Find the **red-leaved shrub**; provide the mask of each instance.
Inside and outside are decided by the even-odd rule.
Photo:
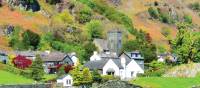
[[[73,70],[73,66],[71,65],[65,65],[65,68],[64,69],[66,73],[69,73],[70,70]],[[64,64],[58,64],[57,66],[56,64],[56,68],[57,70],[61,68],[60,67]]]
[[[23,69],[27,68],[31,66],[32,62],[31,60],[25,58],[27,57],[19,55],[13,59],[13,63],[15,66],[16,67],[22,69]]]

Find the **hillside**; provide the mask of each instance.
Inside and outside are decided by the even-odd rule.
[[[176,23],[174,23],[170,24],[161,22],[157,20],[152,20],[148,13],[148,9],[151,7],[163,8],[163,4],[167,5],[167,8],[169,8],[176,12],[180,17],[184,14],[188,14],[186,15],[192,16],[192,21],[194,25],[194,29],[199,32],[200,22],[199,24],[200,18],[197,12],[196,12],[189,8],[190,3],[198,2],[198,0],[146,0],[115,0],[119,2],[118,6],[113,4],[114,0],[109,0],[111,1],[106,1],[108,5],[125,14],[131,18],[133,22],[133,25],[136,29],[145,31],[145,32],[150,34],[150,36],[153,40],[153,43],[157,45],[158,48],[165,48],[166,50],[170,50],[169,41],[168,43],[169,38],[163,35],[162,32],[163,28],[169,29],[170,33],[170,38],[175,38],[177,31],[176,27]],[[55,5],[51,5],[47,4],[44,0],[39,0],[41,1],[38,1],[41,7],[41,10],[37,12],[23,11],[19,9],[16,9],[13,11],[9,8],[7,3],[4,2],[4,6],[0,8],[0,25],[5,25],[12,24],[10,25],[20,26],[26,30],[28,29],[40,34],[44,34],[44,31],[50,31],[49,26],[52,26],[52,22],[54,21],[54,16],[58,15],[57,9],[56,11],[57,6]],[[109,30],[113,28],[117,28],[124,29],[121,25],[117,24],[116,23],[109,20],[105,17],[98,13],[94,12],[91,13],[96,14],[91,17],[97,19],[103,19],[102,22],[104,26],[103,29],[105,30]],[[74,22],[77,18],[76,17],[80,7],[84,7],[84,5],[80,4],[79,5],[81,6],[77,6],[73,7],[74,15],[72,15],[72,19],[73,23],[71,24],[78,27],[84,32],[86,32],[85,28],[85,24]],[[7,50],[11,50],[11,49],[8,45],[8,39],[0,34],[0,47],[3,49]],[[71,11],[69,8],[70,8],[70,3],[66,2],[63,7],[64,8],[68,8],[68,10]],[[129,38],[133,39],[133,36],[129,34],[128,33]],[[159,6],[154,6],[155,2],[157,2]],[[104,38],[105,36],[105,32],[104,32]]]

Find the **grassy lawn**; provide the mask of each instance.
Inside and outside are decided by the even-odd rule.
[[[58,76],[55,74],[45,74],[44,77],[45,78],[41,81],[46,81],[51,80],[56,78]]]
[[[137,80],[132,80],[131,83],[132,83],[143,86],[143,87],[148,88],[190,88],[195,85],[200,85],[200,77],[192,78],[172,78],[156,77],[143,77],[139,78],[135,79]]]
[[[18,75],[14,74],[4,71],[0,70],[0,85],[3,84],[30,84],[34,82],[33,80],[29,79],[26,78]]]

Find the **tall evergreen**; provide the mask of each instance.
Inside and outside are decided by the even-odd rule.
[[[34,60],[32,65],[31,68],[31,76],[34,80],[39,81],[43,79],[41,78],[45,75],[44,74],[43,62],[40,56],[38,55],[36,55],[36,59]]]

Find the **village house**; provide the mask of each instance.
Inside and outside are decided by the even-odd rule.
[[[4,51],[0,51],[0,62],[4,63],[5,65],[7,63],[9,59],[7,53]]]
[[[144,59],[140,53],[139,51],[125,52],[121,52],[122,42],[122,32],[118,30],[113,30],[108,32],[107,40],[103,39],[94,39],[93,43],[98,47],[99,53],[96,51],[94,51],[94,54],[90,57],[90,61],[89,61],[83,65],[87,67],[91,70],[98,70],[100,74],[105,75],[111,75],[118,76],[122,79],[130,79],[138,76],[137,75],[137,74],[144,73]]]
[[[73,79],[71,75],[67,74],[68,75],[64,75],[58,78],[57,80],[57,84],[61,86],[63,88],[63,87],[66,88],[72,88],[73,84]]]
[[[77,56],[76,58],[76,53],[73,52],[73,53],[66,54],[61,52],[55,51],[50,52],[52,51],[39,52],[41,51],[13,51],[15,52],[11,52],[16,56],[20,55],[26,57],[28,59],[33,60],[31,61],[35,60],[37,54],[40,55],[40,56],[44,63],[43,65],[44,67],[44,71],[47,73],[52,74],[56,73],[58,65],[63,64],[72,65],[76,65],[76,64],[78,60]]]
[[[177,56],[175,54],[167,53],[163,53],[161,54],[160,54],[156,57],[158,57],[158,60],[156,61],[161,62],[167,62],[165,61],[172,62],[176,62],[177,60]]]
[[[120,56],[110,54],[106,54],[94,52],[94,53],[91,57],[89,62],[85,63],[84,67],[85,66],[87,67],[91,70],[97,70],[103,75],[112,75],[121,77],[121,79],[128,79],[133,78],[137,76],[137,74],[144,73],[144,59],[139,52],[135,51],[133,52],[124,52],[119,55]]]
[[[59,52],[50,52],[46,53],[40,54],[42,59],[43,59],[44,63],[45,71],[47,73],[53,74],[51,73],[56,73],[56,69],[59,64],[75,65],[77,64],[78,58],[77,58],[75,53],[67,54]]]

